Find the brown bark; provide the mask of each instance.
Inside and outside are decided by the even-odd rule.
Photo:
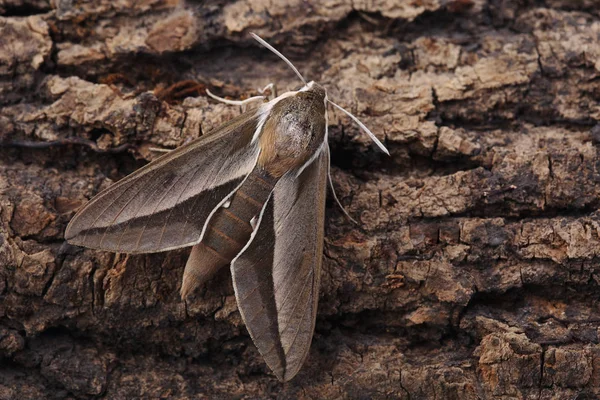
[[[127,398],[213,398],[592,399],[600,395],[599,294],[600,219],[598,146],[600,142],[600,0],[466,0],[290,1],[234,0],[179,3],[175,0],[118,1],[0,0],[0,335],[0,399]],[[292,71],[249,38],[248,31],[256,31],[290,57],[307,77],[324,84],[333,100],[353,110],[387,145],[393,156],[382,156],[347,118],[330,110],[334,186],[350,213],[360,221],[357,228],[332,203],[328,205],[320,307],[312,349],[303,369],[293,381],[283,386],[271,375],[249,338],[237,311],[229,276],[224,272],[185,305],[178,295],[187,250],[129,258],[65,245],[62,233],[75,210],[97,192],[157,155],[149,147],[175,147],[239,113],[204,96],[204,87],[232,97],[256,95],[256,89],[274,81],[281,91],[299,85]]]

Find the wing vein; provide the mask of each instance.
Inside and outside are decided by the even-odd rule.
[[[254,314],[250,320],[248,320],[245,322],[246,326],[247,327],[251,325],[251,321],[252,323],[260,314],[261,316],[262,311],[264,311],[266,307],[264,304],[258,311],[258,312]],[[261,336],[259,335],[254,337],[257,338]]]
[[[155,193],[157,187],[160,187],[160,183],[159,185],[157,180],[148,188],[150,193],[144,197],[142,205],[138,207],[133,216],[127,222],[125,228],[122,232],[118,242],[118,246],[120,249],[123,238],[131,225],[131,223],[135,220],[142,209],[147,205],[151,198],[151,194]],[[147,188],[142,185],[139,191],[129,200],[125,206],[120,212],[119,214],[142,192],[142,191]],[[141,238],[141,233],[140,236],[136,242],[137,243]],[[144,231],[147,223],[146,222],[143,229]],[[115,218],[115,222],[118,217],[118,214]],[[137,250],[137,248],[134,249]]]
[[[112,221],[105,229],[101,240],[100,241],[100,245],[101,247],[103,241],[105,238],[109,228],[114,225],[114,224],[117,219],[122,213],[124,210],[143,189],[145,187],[141,186],[132,197],[129,198],[126,202],[121,208]],[[153,172],[152,177],[153,178],[158,173],[158,169]],[[130,185],[124,193],[129,191],[130,188],[135,187],[135,185]],[[119,242],[119,244],[121,240],[120,238]],[[134,183],[137,181],[133,181]],[[121,237],[122,239],[122,234]]]
[[[98,221],[104,214],[114,203],[115,202],[122,198],[126,193],[128,193],[132,186],[128,186],[121,194],[119,194],[115,200],[107,205],[98,215],[94,220],[90,227],[88,231],[94,229],[96,224]],[[87,239],[87,233],[84,233],[83,243],[84,241],[84,244]],[[87,208],[93,203],[89,203],[86,207]],[[104,238],[104,234],[103,237],[100,242],[101,243]]]
[[[278,309],[283,309],[284,306],[287,301],[290,297],[290,294],[294,291],[290,288],[288,291],[288,292],[282,301],[282,302],[278,307]],[[287,279],[289,278],[291,282],[294,282],[295,280],[295,276],[300,269],[301,268],[297,268],[294,277],[290,277],[286,276],[286,280]],[[275,294],[277,294],[277,287],[274,291]],[[305,277],[306,278],[310,273],[310,269],[308,273]]]
[[[182,239],[185,232],[185,229],[190,219],[190,215],[196,207],[200,196],[198,196],[194,201],[191,208],[190,207],[190,211],[191,212],[186,215],[184,224],[181,231],[181,237]],[[213,174],[206,173],[206,178],[204,182],[205,186],[206,186],[210,177],[217,177],[222,171],[226,163],[221,163],[220,167],[217,173],[213,175]],[[194,178],[200,169],[200,168],[198,168],[194,174]],[[211,171],[213,170],[211,167]],[[210,215],[209,213],[209,217],[210,219]],[[206,225],[206,220],[205,223]]]
[[[283,349],[286,356],[293,347],[297,339],[300,332],[301,327],[305,317],[307,313],[305,312],[304,312],[298,324],[298,328],[291,343],[290,344],[287,349]]]
[[[261,286],[257,285],[251,291],[245,295],[243,295],[245,296],[238,301],[241,302],[242,302],[249,298],[249,297]]]
[[[182,229],[181,228],[180,241],[182,241],[185,233],[185,229],[189,220],[189,213],[187,213],[185,219]],[[192,176],[192,177],[186,186],[184,190],[181,195],[185,192],[197,174],[200,170],[200,168],[197,168]],[[195,199],[193,203],[191,209],[190,207],[190,212],[195,209],[198,199],[198,198]]]
[[[158,246],[160,246],[161,245],[163,240],[166,227],[172,213],[176,206],[180,202],[181,198],[186,191],[193,180],[196,174],[199,169],[199,167],[192,171],[194,171],[194,173],[182,190],[177,199],[174,206],[169,210],[169,214],[167,216],[165,220],[165,222],[161,231],[161,235]],[[183,239],[183,235],[182,233],[181,239]],[[185,176],[184,174],[182,177]]]
[[[298,305],[301,301],[300,301],[305,290],[308,282],[309,282],[309,278],[313,273],[312,268],[306,277],[303,286],[302,284],[302,289],[298,298],[292,310],[287,319],[283,324],[284,329],[279,331],[282,335],[286,332],[290,325],[290,321],[294,314]]]
[[[164,191],[164,193],[161,198],[156,204],[150,216],[154,214],[158,208],[176,184],[182,180],[189,172],[189,171],[177,178],[169,188],[169,189]],[[140,233],[137,242],[136,240],[135,250],[139,249],[140,242],[148,225],[147,221],[143,226]],[[161,237],[158,246],[162,243],[162,240],[167,223],[167,222],[172,211],[175,207],[171,207],[161,231]],[[179,196],[174,206],[179,202]]]

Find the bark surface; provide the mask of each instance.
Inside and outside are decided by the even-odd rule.
[[[0,0],[0,399],[205,398],[596,399],[600,394],[600,161],[600,0],[464,0],[288,1],[242,0],[191,1],[161,0],[123,1]],[[205,88],[232,99],[256,95],[256,89],[274,81],[281,92],[300,84],[288,67],[249,38],[253,30],[286,54],[307,77],[328,87],[330,98],[354,112],[391,150],[391,158],[380,153],[347,117],[330,109],[333,186],[359,227],[348,221],[332,202],[328,202],[321,294],[316,330],[308,360],[297,377],[283,386],[273,377],[253,345],[237,311],[229,274],[224,272],[186,303],[178,299],[182,273],[189,250],[129,257],[67,246],[62,234],[73,213],[93,195],[158,155],[151,147],[174,148],[240,113],[238,108],[215,103],[205,95]]]

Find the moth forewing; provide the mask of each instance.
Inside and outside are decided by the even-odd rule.
[[[169,250],[193,245],[198,242],[208,216],[224,197],[228,196],[255,167],[259,151],[258,144],[251,142],[260,118],[255,109],[237,117],[208,134],[174,151],[160,157],[98,194],[73,217],[66,230],[65,237],[70,243],[91,248],[126,253],[145,253]]]

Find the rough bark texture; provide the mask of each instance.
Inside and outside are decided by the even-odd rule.
[[[0,399],[207,398],[595,399],[600,393],[600,161],[600,0],[310,0],[118,1],[0,0],[0,327]],[[227,272],[220,275],[186,304],[178,296],[187,250],[131,258],[65,245],[62,233],[76,209],[97,192],[157,155],[149,147],[175,147],[237,114],[240,110],[208,100],[203,88],[232,97],[256,95],[256,89],[274,81],[281,92],[300,83],[285,65],[250,39],[248,31],[255,31],[289,56],[306,76],[327,86],[331,98],[352,110],[386,143],[393,156],[385,157],[342,114],[330,112],[334,186],[349,211],[361,224],[354,227],[331,202],[327,208],[326,239],[319,314],[310,356],[299,376],[284,386],[269,372],[242,325]]]

